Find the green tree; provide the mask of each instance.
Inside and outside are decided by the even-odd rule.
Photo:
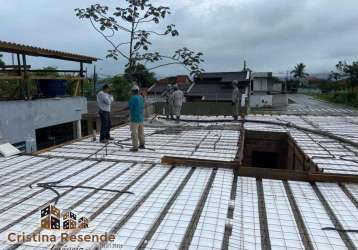
[[[198,74],[204,71],[199,65],[203,61],[201,52],[197,53],[185,47],[174,51],[172,55],[164,55],[157,51],[150,51],[153,41],[152,36],[163,37],[170,36],[175,37],[180,34],[175,28],[175,24],[169,24],[159,30],[155,28],[158,25],[171,13],[169,7],[152,5],[150,0],[127,0],[121,1],[122,5],[117,7],[112,12],[108,6],[97,4],[91,5],[83,10],[79,8],[75,9],[76,16],[81,19],[88,19],[93,28],[97,32],[109,43],[110,47],[108,50],[107,58],[112,58],[116,60],[120,58],[127,60],[126,68],[129,68],[127,73],[133,81],[137,64],[153,63],[157,64],[147,70],[149,71],[161,67],[171,65],[179,65],[183,66],[193,74]]]
[[[20,97],[20,85],[18,81],[14,80],[0,80],[0,98],[5,98],[5,99],[9,98],[11,99]]]
[[[40,70],[46,71],[44,72],[34,72],[33,74],[41,76],[59,76],[59,74],[57,71],[56,73],[57,67],[53,66],[46,66],[48,67],[44,67]]]
[[[103,79],[100,81],[112,85],[112,93],[116,101],[125,101],[129,100],[130,95],[132,86],[130,81],[129,81],[123,76],[117,75],[110,78]]]
[[[0,54],[0,67],[4,67],[5,66],[5,62],[2,60],[3,56],[4,55]]]
[[[131,76],[135,79],[141,87],[149,87],[153,85],[157,80],[155,77],[155,75],[153,72],[149,72],[145,66],[146,65],[141,64],[137,64],[134,69],[130,69],[127,67],[125,71],[124,78],[129,81],[131,81]]]
[[[297,79],[299,86],[302,86],[304,82],[304,81],[309,74],[308,75],[305,71],[306,66],[304,63],[301,63],[297,64],[291,72],[296,81]]]
[[[352,94],[354,92],[354,88],[358,86],[358,62],[352,62],[352,64],[348,64],[347,62],[343,61],[339,61],[337,65],[336,66],[337,72],[332,72],[340,79],[345,79],[346,81],[347,88],[350,88]]]
[[[287,91],[292,92],[297,92],[298,85],[298,81],[290,79],[287,79],[286,82],[287,87]]]

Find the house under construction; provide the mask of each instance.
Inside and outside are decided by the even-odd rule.
[[[130,132],[127,124],[111,131],[117,141],[107,145],[98,143],[90,137],[41,152],[36,155],[23,155],[0,159],[0,228],[2,249],[47,249],[51,247],[80,247],[84,249],[110,249],[115,246],[125,249],[358,249],[358,116],[354,113],[333,112],[323,115],[318,115],[256,114],[234,123],[230,117],[206,116],[184,116],[179,124],[159,116],[148,120],[145,125],[146,143],[147,149],[134,153],[130,151]],[[69,232],[74,235],[107,233],[115,235],[114,246],[96,242],[71,243],[58,241],[47,243],[21,242],[14,244],[7,240],[6,236],[10,231],[30,235],[47,232],[40,226],[40,211],[51,204],[62,210],[71,211],[88,219],[88,227]],[[52,231],[51,234],[59,235],[62,231]]]

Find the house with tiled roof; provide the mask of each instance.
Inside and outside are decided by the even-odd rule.
[[[186,92],[190,87],[192,83],[188,75],[178,75],[177,76],[169,77],[161,79],[156,83],[148,89],[148,95],[157,96],[163,96],[167,90],[169,85],[177,85],[182,91]]]
[[[233,88],[232,81],[237,80],[242,93],[248,93],[250,89],[249,88],[251,75],[251,71],[246,71],[230,72],[216,72],[204,73],[194,78],[194,83],[188,92],[186,96],[188,101],[211,101],[224,102],[231,101],[231,99]]]

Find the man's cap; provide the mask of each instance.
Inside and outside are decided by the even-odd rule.
[[[238,80],[233,80],[232,83],[236,85],[238,85]]]
[[[102,88],[102,89],[106,89],[112,87],[108,84],[104,84]]]

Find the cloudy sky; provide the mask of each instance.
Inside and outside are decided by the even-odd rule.
[[[225,0],[166,0],[154,0],[152,4],[159,4],[171,6],[172,14],[165,22],[166,24],[175,23],[180,34],[178,38],[158,39],[153,40],[153,50],[159,50],[165,54],[171,54],[175,49],[186,46],[194,50],[203,52],[205,61],[203,68],[207,71],[233,71],[242,69],[244,59],[253,71],[271,71],[276,73],[285,72],[293,67],[296,63],[303,62],[307,65],[307,71],[311,73],[329,72],[339,60],[358,60],[358,0],[352,0]],[[22,0],[0,0],[0,40],[15,42],[53,49],[98,57],[105,59],[95,64],[102,76],[123,72],[124,61],[105,60],[106,50],[111,47],[97,34],[93,31],[88,22],[79,20],[74,14],[74,9],[78,7],[83,8],[98,2],[112,6],[119,6],[124,0],[93,1],[89,0],[38,0],[34,1]],[[62,68],[70,68],[77,65],[62,61],[31,58],[29,60],[33,68],[51,65],[58,66]],[[180,66],[171,66],[155,71],[159,77],[168,75],[186,73]],[[11,57],[6,55],[6,62],[11,64]],[[88,65],[89,70],[94,66]],[[125,39],[122,34],[119,38]]]

